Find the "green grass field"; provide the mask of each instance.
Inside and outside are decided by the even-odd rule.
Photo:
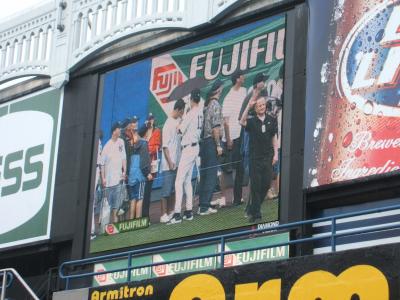
[[[244,212],[245,204],[238,206],[219,209],[217,214],[202,216],[195,214],[192,221],[184,221],[179,224],[168,225],[159,223],[157,224],[152,224],[147,228],[108,236],[102,235],[91,241],[90,248],[91,253],[104,251],[146,244],[185,237],[212,232],[251,225],[245,216]],[[278,199],[273,200],[264,201],[261,208],[261,212],[263,217],[261,223],[278,220]]]

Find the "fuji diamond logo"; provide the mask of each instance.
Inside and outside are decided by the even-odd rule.
[[[153,93],[160,99],[162,103],[166,103],[169,101],[167,97],[171,94],[172,90],[183,82],[183,76],[181,72],[177,68],[175,64],[172,63],[167,65],[158,67],[153,70],[153,78],[151,88]]]
[[[107,224],[105,230],[107,234],[111,235],[116,233],[115,230],[115,228],[113,224]]]
[[[224,258],[224,266],[226,267],[230,267],[234,265],[234,255],[226,255]]]
[[[153,269],[154,273],[158,274],[156,275],[159,276],[165,276],[167,272],[167,266],[165,265],[156,265],[158,266],[154,266]]]

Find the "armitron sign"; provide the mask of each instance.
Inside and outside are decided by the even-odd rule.
[[[380,270],[368,265],[356,265],[347,269],[338,276],[326,271],[319,270],[313,272],[307,273],[298,279],[290,291],[288,300],[294,300],[305,299],[309,300],[320,299],[352,299],[352,295],[358,295],[360,299],[371,300],[388,299],[389,289],[387,280]],[[214,276],[206,274],[198,274],[186,278],[175,287],[169,299],[172,300],[194,299],[211,300],[226,300],[226,293],[223,284]],[[265,281],[261,283],[257,282],[238,284],[234,285],[234,300],[255,299],[259,299],[280,300],[283,279],[279,278]],[[371,278],[375,279],[368,285],[363,283],[369,282]]]
[[[380,247],[348,251],[331,255],[296,258],[290,260],[256,264],[251,266],[238,267],[191,275],[181,275],[126,284],[90,289],[89,300],[124,299],[191,300],[195,299],[210,300],[318,300],[349,300],[353,299],[368,300],[380,300],[399,299],[398,271],[400,264],[400,250],[397,244]]]
[[[61,95],[59,90],[47,90],[47,91],[0,105],[0,221],[0,248],[6,247],[39,240],[49,238],[56,151],[58,142],[59,120],[61,105]]]

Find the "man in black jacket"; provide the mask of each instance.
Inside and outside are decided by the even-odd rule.
[[[272,173],[272,165],[276,163],[278,159],[278,145],[277,134],[278,130],[276,118],[273,117],[266,113],[266,98],[260,97],[258,92],[254,91],[253,95],[244,111],[240,122],[249,135],[249,143],[250,163],[249,167],[251,200],[248,206],[249,221],[254,222],[261,219],[261,204],[265,197],[270,186]],[[255,116],[249,118],[249,112],[253,108],[255,112]]]

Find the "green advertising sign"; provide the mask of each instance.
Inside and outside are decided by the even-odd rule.
[[[49,89],[0,105],[0,220],[0,248],[8,247],[50,238],[51,216],[56,165],[62,101],[62,94],[60,90]]]
[[[265,248],[257,250],[241,252],[233,254],[227,255],[224,260],[224,266],[227,267],[243,265],[247,264],[288,258],[289,256],[289,246],[278,246],[280,247]],[[231,242],[226,243],[225,247],[225,251],[236,251],[244,249],[249,249],[256,248],[260,246],[267,247],[273,244],[283,243],[289,241],[289,233],[283,233],[270,236],[259,237],[251,239],[244,240]]]
[[[128,271],[119,271],[121,272],[116,272],[95,276],[93,282],[93,286],[99,286],[113,284],[122,283],[127,282],[128,278]],[[127,267],[128,263],[127,259],[125,260],[117,260],[94,265],[94,272],[99,272],[118,269]],[[131,270],[131,281],[137,281],[152,278],[152,273],[150,267],[145,267]],[[152,256],[144,256],[132,258],[131,263],[132,267],[144,265],[152,263]]]
[[[296,257],[289,260],[270,262],[210,271],[204,271],[193,274],[184,274],[161,278],[101,287],[91,287],[85,299],[92,300],[121,299],[128,300],[142,299],[151,300],[305,300],[327,299],[348,300],[352,299],[373,300],[399,299],[400,291],[399,284],[400,247],[396,244],[364,249],[338,252],[323,256],[315,255]]]
[[[190,272],[206,270],[215,269],[216,265],[216,261],[215,257],[206,257],[206,258],[191,260],[180,262],[161,265],[153,267],[153,273],[154,277],[159,277],[172,275]],[[170,252],[157,255],[153,255],[153,263],[156,263],[165,261],[169,261],[177,259],[181,259],[190,258],[190,257],[207,255],[216,253],[216,245],[208,245],[210,246],[199,247],[177,251]]]
[[[135,269],[131,271],[131,281],[137,281],[150,278],[154,278],[186,273],[199,271],[203,271],[216,269],[219,265],[220,258],[214,256],[198,259],[189,260],[181,262],[164,264],[158,266]],[[246,251],[228,255],[225,258],[225,267],[229,267],[288,258],[289,256],[289,246],[280,246],[282,247],[263,248],[259,250],[251,251]],[[132,259],[132,266],[139,266],[154,263],[166,262],[178,259],[183,259],[198,256],[202,256],[216,254],[220,245],[216,244],[199,247],[163,253],[150,256],[145,256]],[[289,233],[283,233],[274,235],[259,237],[255,237],[250,239],[231,242],[226,243],[225,250],[232,251],[262,247],[267,247],[273,244],[282,243],[289,241]],[[128,271],[121,271],[95,276],[93,282],[93,286],[100,286],[127,282],[128,278]],[[94,270],[96,272],[109,271],[127,267],[127,260],[118,260],[95,265]]]

